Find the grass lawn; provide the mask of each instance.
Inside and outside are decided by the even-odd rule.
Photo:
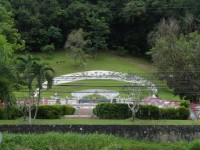
[[[133,72],[138,75],[143,76],[151,76],[152,72],[156,71],[152,64],[144,59],[131,57],[125,57],[117,56],[117,55],[109,51],[105,52],[106,51],[98,53],[96,60],[90,57],[87,61],[87,70],[106,70],[110,71],[129,72]],[[74,61],[69,54],[64,51],[58,51],[51,56],[41,53],[37,53],[33,54],[35,55],[42,58],[47,62],[55,69],[57,76],[75,72],[86,71],[85,67],[82,66],[78,67],[74,66]]]
[[[32,124],[54,124],[71,125],[75,124],[90,125],[200,125],[200,121],[184,120],[138,120],[138,119],[133,121],[133,120],[129,118],[130,119],[120,120],[115,120],[97,119],[52,119],[38,119]],[[21,117],[20,119],[12,120],[0,120],[0,125],[15,124],[17,125],[22,124],[28,124],[28,118],[25,122]]]
[[[53,86],[52,89],[43,92],[43,97],[49,98],[50,96],[54,96],[49,94],[55,93],[57,92],[60,97],[64,97],[69,96],[67,97],[72,97],[71,94],[73,92],[77,92],[82,90],[93,89],[101,89],[117,91],[119,92],[121,97],[126,97],[126,94],[123,88],[126,85],[130,85],[130,83],[125,82],[121,81],[111,80],[100,80],[93,79],[89,80],[83,80],[70,83],[68,83],[60,85]]]
[[[177,100],[180,98],[177,96],[175,97],[172,93],[172,91],[168,89],[165,83],[163,83],[157,79],[154,73],[155,69],[151,63],[142,58],[126,57],[117,56],[117,55],[111,52],[102,52],[98,53],[97,59],[89,58],[87,62],[87,70],[82,66],[75,67],[73,60],[70,55],[63,51],[59,51],[51,55],[47,55],[43,53],[34,53],[33,55],[37,56],[43,59],[47,62],[53,67],[55,71],[57,76],[63,75],[76,72],[94,70],[106,70],[110,71],[129,72],[133,73],[146,79],[151,81],[151,82],[155,83],[159,90],[158,94],[160,98],[170,100]],[[58,94],[64,98],[67,96],[70,97],[71,93],[79,90],[83,90],[95,88],[99,88],[93,85],[101,87],[100,89],[108,89],[106,86],[114,85],[119,84],[123,85],[125,83],[115,81],[111,82],[110,80],[106,81],[100,80],[86,80],[84,81],[71,82],[70,84],[67,84],[71,86],[56,86],[51,89],[53,90],[45,91],[43,93],[43,97],[48,97],[53,96],[55,92],[60,93]],[[17,99],[23,99],[28,97],[28,90],[23,90],[25,91],[15,92]],[[108,88],[112,90],[120,90],[119,88]],[[124,97],[124,94],[120,92],[120,96]],[[78,84],[82,84],[82,86],[76,86]]]

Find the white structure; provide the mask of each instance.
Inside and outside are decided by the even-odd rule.
[[[145,86],[150,90],[151,90],[154,95],[157,93],[157,89],[154,83],[150,82],[150,81],[143,78],[135,75],[128,77],[128,74],[126,73],[110,71],[96,70],[92,71],[89,71],[73,73],[56,77],[52,80],[54,80],[54,85],[57,85],[72,82],[81,80],[96,79],[106,79],[122,81],[132,83],[136,83],[134,84],[140,85],[145,87]],[[43,84],[43,88],[47,88],[47,82],[44,82]]]
[[[92,89],[90,90],[84,90],[71,93],[71,95],[80,99],[81,98],[88,95],[98,94],[107,98],[107,99],[111,99],[116,98],[119,94],[119,92],[114,91],[110,90],[96,89]]]

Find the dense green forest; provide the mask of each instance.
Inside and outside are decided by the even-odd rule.
[[[63,48],[63,47],[68,35],[72,30],[81,28],[83,29],[85,38],[89,41],[85,49],[89,53],[95,53],[105,48],[122,51],[137,56],[145,56],[145,53],[150,47],[148,43],[148,34],[154,29],[155,25],[159,23],[162,18],[166,18],[173,17],[181,22],[181,26],[185,26],[184,18],[186,13],[190,13],[195,17],[195,22],[199,22],[200,17],[199,13],[200,9],[200,4],[198,0],[119,0],[114,0],[110,1],[104,0],[29,0],[1,0],[0,4],[5,7],[7,11],[11,13],[14,20],[15,27],[20,33],[22,38],[26,43],[26,50],[31,51],[40,51],[44,47],[52,44],[57,48]]]

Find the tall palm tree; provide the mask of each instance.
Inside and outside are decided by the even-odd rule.
[[[34,121],[36,119],[39,105],[41,97],[41,92],[43,88],[43,86],[47,87],[47,89],[51,88],[53,84],[54,71],[52,67],[51,67],[47,64],[43,62],[38,62],[40,63],[36,63],[34,67],[34,73],[37,84],[36,85],[38,89],[37,90],[38,94],[36,108],[34,117]],[[43,85],[43,84],[46,80],[47,81],[47,85]]]
[[[31,123],[31,97],[33,89],[32,84],[35,76],[34,72],[35,68],[33,67],[37,66],[34,64],[36,64],[41,60],[38,58],[33,56],[28,54],[29,55],[23,56],[21,56],[17,57],[17,66],[18,78],[21,82],[21,83],[26,85],[28,88],[29,107],[29,123]]]

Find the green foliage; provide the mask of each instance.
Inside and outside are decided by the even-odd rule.
[[[52,55],[55,50],[55,48],[54,44],[49,44],[51,45],[47,45],[41,48],[41,51],[48,54]]]
[[[75,108],[73,107],[62,105],[57,105],[58,108],[61,109],[61,115],[73,115],[75,111]]]
[[[181,118],[180,117],[178,111],[178,109],[174,108],[161,108],[160,111],[160,115],[161,117],[159,118],[164,119],[172,119],[176,120],[179,119],[183,119]]]
[[[40,105],[38,108],[37,119],[58,119],[62,117],[64,115],[72,115],[74,113],[75,109],[75,108],[69,106],[59,105]],[[32,111],[33,112],[35,112],[35,108],[36,110],[35,106]]]
[[[9,107],[9,109],[5,107],[0,108],[0,120],[5,120],[9,119],[9,120],[18,118],[22,117],[23,114],[22,114],[17,106],[13,105],[14,106]]]
[[[75,66],[81,65],[80,64],[85,62],[86,63],[87,54],[85,53],[84,49],[87,43],[87,40],[84,39],[84,33],[82,29],[81,28],[78,30],[73,30],[69,35],[65,44],[65,49],[70,52],[72,57],[73,57]]]
[[[191,145],[189,150],[199,150],[200,148],[200,141],[194,141]]]
[[[0,77],[0,94],[1,92],[0,96],[0,100],[5,101],[3,102],[9,101],[10,98],[11,100],[12,94],[12,87],[10,86],[12,86],[11,82],[7,79],[2,77]]]
[[[116,54],[120,56],[124,56],[127,55],[128,51],[129,50],[124,49],[124,47],[118,46],[113,46],[113,47],[115,50]]]
[[[190,101],[186,100],[180,100],[180,106],[184,106],[184,107],[188,108],[190,104]]]
[[[98,104],[94,109],[94,114],[101,119],[125,119],[131,117],[131,113],[130,112],[127,104],[111,103],[100,103],[102,104]]]
[[[189,110],[187,106],[187,108],[183,106],[181,106],[177,108],[178,110],[179,115],[179,119],[183,120],[187,120],[188,119],[190,114],[190,110]]]
[[[145,2],[141,1],[137,1],[134,0],[130,1],[126,3],[124,8],[123,9],[122,14],[123,14],[126,21],[128,22],[131,21],[129,22],[134,22],[135,17],[138,17],[144,14],[145,12],[145,8],[146,10],[145,6]]]
[[[167,81],[167,86],[168,84],[169,88],[173,89],[175,95],[179,95],[181,99],[191,100],[189,101],[194,102],[198,102],[200,98],[199,93],[200,82],[199,77],[200,77],[199,72],[194,70],[199,70],[199,58],[200,52],[199,54],[200,35],[198,32],[194,32],[187,35],[182,35],[184,34],[178,35],[172,34],[162,37],[158,38],[156,43],[154,47],[150,50],[149,54],[151,54],[154,64],[157,66],[158,70],[158,75],[163,79]]]
[[[4,62],[6,62],[11,58],[12,58],[13,53],[11,44],[7,41],[5,36],[0,34],[0,58],[1,58],[0,62],[6,63]]]
[[[14,28],[14,20],[13,20],[11,12],[8,12],[5,8],[0,5],[0,23],[1,21],[0,28],[0,32],[1,36],[5,36],[6,42],[9,43],[13,51],[14,50],[23,50],[25,45],[24,45],[25,43],[22,39],[21,41],[21,37],[17,30],[17,29]]]
[[[128,50],[130,54],[139,55],[145,55],[146,50],[148,50],[147,35],[162,18],[167,18],[176,16],[177,20],[180,20],[181,24],[186,28],[191,27],[184,24],[184,23],[191,19],[185,20],[183,16],[186,12],[191,12],[196,23],[199,21],[199,5],[198,0],[192,0],[189,2],[186,0],[178,1],[144,0],[115,0],[111,1],[99,0],[78,0],[74,1],[70,0],[66,1],[56,0],[29,0],[25,1],[19,0],[11,1],[1,0],[0,4],[6,7],[11,12],[12,10],[17,28],[26,42],[29,49],[35,51],[39,50],[43,47],[52,43],[57,47],[62,47],[66,39],[64,37],[72,31],[81,28],[87,33],[87,38],[90,42],[88,45],[88,51],[95,55],[98,51],[107,47],[107,44],[110,48],[114,45],[119,45]]]
[[[83,97],[81,100],[82,101],[88,103],[86,102],[93,103],[91,102],[96,103],[110,102],[110,100],[109,100],[104,96],[97,94],[91,94],[93,95],[88,95]]]
[[[166,119],[183,120],[187,120],[190,114],[190,112],[188,108],[181,106],[177,108],[158,108],[157,106],[147,105],[140,105],[140,107],[137,113],[136,112],[136,117],[139,119]]]
[[[140,107],[137,113],[136,112],[136,117],[139,119],[159,119],[159,108],[155,106],[149,105],[140,105]]]

